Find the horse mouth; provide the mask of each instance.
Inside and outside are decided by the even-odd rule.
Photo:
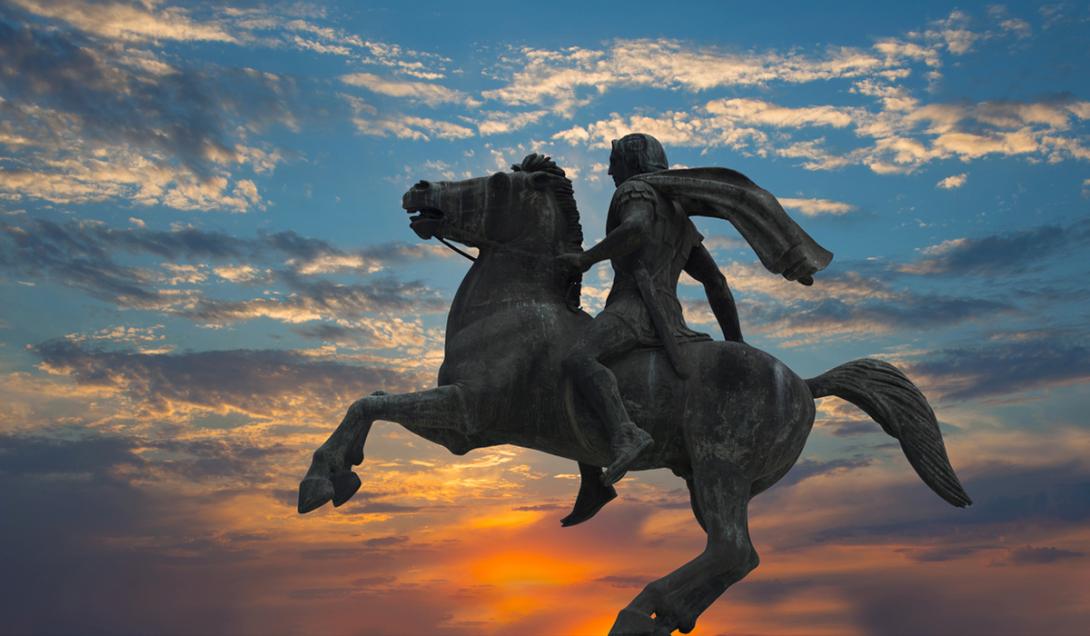
[[[437,235],[444,218],[443,212],[437,208],[425,207],[424,208],[408,209],[405,211],[410,215],[410,228],[421,238],[427,240]]]

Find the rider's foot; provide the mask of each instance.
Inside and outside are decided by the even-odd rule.
[[[617,497],[617,491],[611,486],[607,486],[602,483],[600,474],[594,474],[589,478],[585,475],[581,483],[576,502],[570,514],[562,519],[561,523],[563,527],[569,527],[583,522],[591,518],[607,503]]]
[[[618,428],[611,441],[611,448],[614,460],[602,475],[602,483],[606,486],[611,486],[622,478],[627,471],[628,467],[639,455],[642,451],[652,445],[654,441],[650,435],[631,422],[624,422]]]

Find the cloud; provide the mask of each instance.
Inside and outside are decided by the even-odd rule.
[[[940,189],[945,189],[947,190],[959,188],[964,185],[967,180],[967,173],[959,173],[959,174],[948,176],[936,183],[936,187]]]
[[[851,165],[865,165],[877,174],[907,174],[932,161],[954,158],[969,161],[992,155],[1029,156],[1055,163],[1067,159],[1090,159],[1090,150],[1072,129],[1075,125],[1090,118],[1090,103],[1066,95],[1034,102],[1006,102],[986,101],[973,104],[922,104],[899,89],[865,79],[856,84],[856,93],[879,99],[880,108],[811,106],[790,108],[758,100],[718,100],[692,110],[628,115],[613,113],[608,118],[558,131],[552,137],[576,145],[607,146],[609,141],[635,130],[646,131],[667,144],[710,148],[723,146],[764,156],[773,155],[804,159],[802,167],[812,170],[829,170]],[[827,148],[824,137],[799,140],[788,133],[791,128],[808,133],[813,127],[850,127],[863,145],[840,151]],[[777,128],[777,133],[771,136],[760,127]]]
[[[318,417],[327,416],[329,410],[338,410],[377,389],[399,392],[417,389],[421,378],[387,368],[350,364],[282,350],[244,350],[154,354],[145,354],[132,351],[90,348],[67,339],[58,339],[35,345],[31,350],[41,361],[39,367],[50,374],[69,378],[78,385],[109,388],[122,394],[148,416],[181,416],[192,412],[233,413],[264,419],[296,414],[299,403],[313,404]]]
[[[970,51],[975,42],[982,38],[981,34],[971,31],[968,27],[970,20],[968,15],[958,10],[954,10],[945,19],[933,21],[930,27],[923,35],[931,41],[943,41],[950,52],[956,55],[962,55]]]
[[[832,48],[825,55],[810,57],[796,53],[783,54],[772,51],[757,53],[739,53],[711,47],[696,47],[671,39],[618,39],[602,50],[574,47],[557,50],[522,48],[510,55],[503,65],[510,76],[505,86],[482,92],[482,96],[511,105],[544,104],[559,113],[570,115],[575,109],[590,102],[589,91],[601,93],[613,88],[639,86],[682,89],[695,92],[726,86],[744,86],[763,85],[771,82],[800,83],[843,77],[855,77],[876,72],[897,64],[898,60],[847,47]]]
[[[865,101],[839,105],[779,104],[763,99],[741,97],[710,100],[689,110],[615,112],[597,121],[582,122],[553,133],[552,138],[574,145],[606,146],[609,141],[634,130],[646,131],[670,145],[709,148],[724,147],[761,156],[779,156],[803,159],[804,169],[829,170],[860,164],[879,174],[908,174],[935,160],[956,159],[966,162],[990,156],[1018,156],[1051,162],[1090,159],[1090,151],[1081,134],[1090,111],[1090,103],[1068,94],[1050,95],[1037,100],[928,103],[912,94],[904,81],[921,63],[930,81],[937,80],[944,55],[965,55],[980,40],[1000,35],[971,30],[968,15],[958,11],[902,38],[879,39],[872,50],[841,48],[828,50],[826,59],[774,52],[734,54],[668,40],[618,40],[603,50],[573,48],[556,51],[525,49],[505,62],[512,71],[509,85],[482,94],[509,104],[545,106],[567,116],[613,87],[668,88],[696,93],[711,87],[759,85],[777,81],[799,83],[837,79],[850,80],[849,95],[860,95]],[[851,130],[855,139],[838,136],[837,147],[828,147],[825,138],[813,136],[830,128]]]
[[[1060,533],[1090,518],[1090,500],[1085,489],[1088,476],[1084,467],[1076,463],[1061,464],[1051,457],[1044,466],[1021,466],[1013,462],[986,463],[975,470],[958,470],[975,500],[970,514],[950,513],[940,502],[930,505],[934,495],[911,481],[870,486],[861,485],[858,478],[823,484],[814,480],[784,492],[784,496],[825,498],[825,492],[817,489],[829,488],[829,494],[848,483],[860,485],[841,496],[866,496],[863,491],[880,490],[883,503],[868,510],[856,508],[852,517],[837,521],[835,516],[819,520],[827,526],[817,528],[806,540],[815,544],[832,542],[843,545],[884,545],[916,541],[924,537],[929,543],[981,544],[994,545],[995,539],[1006,531],[1031,523],[1039,527],[1059,529]],[[914,508],[894,511],[898,504]],[[904,470],[916,480],[905,462]]]
[[[325,242],[286,231],[246,239],[184,227],[167,232],[138,227],[114,228],[98,222],[72,221],[62,224],[35,218],[22,225],[0,224],[0,267],[20,276],[40,278],[85,292],[95,298],[126,308],[146,310],[183,317],[211,327],[264,317],[291,324],[328,319],[387,342],[387,347],[420,346],[425,338],[410,314],[443,310],[446,305],[439,295],[419,282],[402,282],[386,274],[360,283],[343,284],[315,277],[318,273],[345,270],[376,274],[392,263],[431,256],[432,252],[401,244],[379,244],[363,250],[344,251]],[[212,297],[201,287],[178,287],[205,283],[208,275],[203,263],[191,264],[175,262],[196,259],[222,262],[210,270],[222,280],[248,286],[260,282],[273,287],[257,298],[225,300]],[[127,265],[116,260],[119,253],[155,256],[167,260],[161,274],[147,265]],[[257,268],[254,262],[274,262],[278,256],[286,268]]]
[[[811,478],[827,475],[838,475],[852,470],[870,465],[873,460],[857,456],[853,458],[845,458],[823,461],[806,458],[798,462],[784,478],[777,482],[778,487],[785,488]]]
[[[278,257],[298,275],[309,275],[342,271],[354,271],[367,274],[383,270],[387,265],[446,255],[417,244],[381,243],[356,250],[343,250],[323,240],[303,236],[291,230],[259,234],[254,238],[243,238],[216,231],[203,230],[190,226],[176,226],[167,231],[150,229],[143,225],[119,229],[94,220],[68,220],[64,224],[37,217],[19,225],[3,223],[0,227],[10,242],[4,262],[10,268],[22,263],[42,266],[60,262],[66,257],[78,256],[105,261],[117,253],[148,254],[171,261],[198,259],[224,260],[274,260]],[[252,268],[232,271],[223,269],[227,277],[252,273]],[[19,250],[19,257],[11,249]]]
[[[673,145],[713,147],[723,145],[737,149],[753,146],[766,153],[769,136],[758,127],[783,128],[801,128],[815,126],[846,127],[853,123],[854,118],[864,115],[866,111],[856,108],[841,108],[829,106],[787,107],[760,100],[735,98],[710,101],[691,112],[668,111],[658,115],[644,114],[632,115],[626,118],[614,112],[609,118],[584,125],[577,125],[554,134],[552,138],[563,140],[573,145],[582,144],[608,146],[610,140],[619,138],[636,129],[654,136],[664,143]]]
[[[494,111],[482,113],[485,117],[477,123],[478,131],[481,136],[486,136],[498,134],[503,134],[515,131],[537,122],[549,113],[545,110],[535,110],[520,112],[504,112]]]
[[[142,327],[127,325],[120,325],[82,333],[70,333],[65,336],[65,340],[82,345],[86,343],[115,343],[128,345],[134,347],[137,352],[146,354],[171,352],[173,347],[164,343],[166,336],[162,333],[163,325],[157,324],[149,327]]]
[[[927,382],[942,392],[943,400],[953,402],[984,399],[1000,400],[1023,397],[1025,393],[1063,386],[1084,383],[1090,380],[1090,350],[1084,338],[1060,331],[1053,333],[1046,332],[1019,339],[1002,338],[980,346],[942,349],[912,365],[913,371],[928,378]]]
[[[384,78],[371,73],[358,72],[341,76],[340,81],[348,85],[363,88],[375,93],[395,97],[419,101],[431,106],[435,106],[446,103],[459,103],[470,107],[480,104],[463,92],[432,83]]]
[[[740,302],[743,324],[753,324],[757,333],[778,339],[787,346],[827,342],[834,338],[869,338],[879,334],[897,331],[931,329],[972,321],[990,320],[1001,314],[1013,311],[1013,307],[1006,303],[982,299],[899,292],[890,300],[872,299],[854,301],[828,298],[816,302],[779,306],[749,301]]]
[[[412,618],[373,622],[384,633],[395,633],[395,623],[416,633],[450,634],[443,625],[444,615],[427,607],[427,589],[402,585],[391,571],[400,553],[420,558],[423,551],[388,533],[354,530],[349,532],[311,516],[304,535],[296,530],[298,519],[291,506],[278,504],[271,495],[269,482],[289,486],[278,464],[305,466],[305,454],[270,444],[173,441],[65,429],[44,431],[34,436],[0,436],[0,453],[7,469],[0,474],[1,502],[24,513],[6,525],[0,550],[7,572],[25,581],[1,601],[8,627],[16,631],[32,631],[46,625],[60,632],[81,631],[91,620],[103,631],[237,631],[251,619],[238,616],[239,603],[257,608],[269,602],[271,609],[257,612],[265,632],[321,624],[323,631],[337,631],[320,610],[300,621],[298,610],[341,595],[313,591],[342,589],[352,596],[352,608],[373,611],[395,604],[415,608]],[[370,564],[362,571],[346,564],[361,556]],[[140,603],[119,602],[139,588]],[[339,550],[339,557],[320,559],[323,550]],[[335,620],[343,626],[354,621],[347,613]],[[73,562],[97,564],[92,568],[72,567]],[[175,592],[189,590],[181,601]],[[313,542],[314,531],[325,537]]]
[[[921,250],[923,257],[917,261],[898,266],[900,272],[923,275],[962,275],[995,276],[1023,273],[1039,266],[1049,259],[1072,253],[1080,247],[1090,243],[1090,222],[1080,221],[1066,227],[1051,225],[1039,226],[981,237],[949,239]]]
[[[203,297],[193,298],[181,297],[176,301],[168,297],[157,308],[163,311],[183,316],[205,326],[224,326],[231,323],[265,317],[290,324],[332,319],[357,328],[367,327],[369,314],[383,314],[377,321],[398,320],[395,316],[405,316],[407,312],[440,311],[447,306],[434,291],[418,282],[402,282],[389,277],[362,284],[344,284],[323,280],[305,279],[282,271],[277,277],[288,289],[287,294],[240,300],[226,300]],[[390,346],[422,343],[398,342]]]
[[[786,208],[796,210],[807,216],[833,215],[838,216],[844,215],[854,210],[855,206],[847,203],[818,198],[779,198],[780,203]]]
[[[389,117],[383,117],[371,119],[359,117],[353,118],[353,122],[360,134],[383,137],[392,136],[399,138],[426,141],[430,141],[431,136],[441,139],[450,140],[472,137],[474,133],[471,128],[445,121],[410,115],[397,115]]]
[[[345,95],[354,115],[351,120],[359,133],[366,135],[383,137],[392,136],[398,138],[425,141],[430,141],[430,135],[442,139],[457,139],[471,137],[475,134],[471,128],[445,121],[405,114],[379,115],[377,109],[357,98]]]
[[[213,42],[261,47],[285,47],[327,55],[351,57],[359,63],[384,67],[400,74],[426,79],[436,79],[443,76],[450,59],[437,54],[414,50],[386,42],[366,39],[325,22],[325,11],[302,5],[252,8],[228,7],[213,11],[200,7],[159,6],[158,2],[132,4],[116,2],[89,2],[82,0],[16,0],[15,4],[30,14],[64,23],[89,35],[128,44],[157,44],[162,41],[189,42]]]
[[[970,16],[955,9],[945,18],[930,22],[924,29],[911,30],[899,37],[882,37],[870,48],[832,46],[811,55],[797,50],[736,51],[720,47],[702,46],[669,38],[617,39],[600,48],[572,47],[553,49],[525,47],[512,50],[502,58],[492,74],[505,83],[502,87],[481,92],[483,97],[511,105],[539,105],[568,117],[600,95],[618,88],[655,88],[698,93],[722,87],[766,87],[776,83],[797,84],[844,79],[885,84],[903,79],[912,73],[915,65],[922,64],[930,81],[939,79],[944,55],[965,56],[977,42],[999,35],[972,29]],[[859,110],[825,106],[788,108],[745,98],[709,101],[706,111],[729,118],[780,127],[811,125],[842,127],[857,119]],[[1011,20],[1003,26],[1006,32],[1022,36],[1019,20]]]
[[[755,333],[778,340],[785,346],[805,345],[837,338],[868,338],[893,331],[929,329],[971,321],[988,319],[1015,311],[1015,306],[1005,302],[967,296],[950,296],[897,287],[889,276],[873,276],[851,271],[821,272],[812,288],[771,275],[759,265],[734,262],[721,269],[734,292],[745,333]],[[703,301],[683,301],[687,322],[700,325],[717,323]]]
[[[282,160],[279,151],[246,143],[244,135],[274,125],[295,126],[291,103],[295,90],[292,81],[250,69],[174,67],[147,56],[134,59],[121,50],[97,43],[78,31],[44,29],[0,17],[0,85],[6,97],[0,105],[0,142],[17,146],[18,158],[0,182],[0,196],[17,199],[32,197],[63,204],[123,197],[141,205],[161,204],[180,209],[227,209],[243,211],[264,205],[255,181],[233,174],[242,166],[256,174],[269,172]]]
[[[842,128],[850,125],[853,121],[852,110],[828,106],[789,108],[761,100],[736,98],[710,101],[704,107],[708,113],[730,120],[755,125],[770,126],[780,128],[797,128],[813,126],[830,126],[836,128]]]
[[[107,38],[126,41],[166,40],[236,42],[235,38],[225,30],[223,26],[215,23],[194,21],[184,7],[170,7],[155,11],[155,4],[139,5],[107,2],[100,3],[65,0],[14,0],[14,4],[27,11],[43,17],[65,22],[78,29]]]
[[[1084,552],[1063,549],[1054,547],[1045,547],[1023,546],[1025,547],[1011,549],[1008,562],[1012,565],[1030,565],[1049,564],[1074,559],[1080,559],[1086,556]]]
[[[393,43],[367,39],[338,27],[320,23],[325,16],[323,11],[315,12],[313,8],[288,6],[271,9],[265,7],[249,9],[233,7],[225,11],[238,29],[260,33],[261,38],[247,32],[247,39],[255,41],[259,45],[270,39],[282,46],[352,58],[359,63],[380,66],[398,74],[426,80],[436,80],[445,76],[451,59],[435,53],[410,49]],[[288,15],[279,15],[269,11],[283,11]]]
[[[765,139],[766,134],[754,128],[736,126],[733,121],[724,118],[718,119],[703,117],[698,113],[667,111],[658,116],[648,115],[632,115],[626,118],[614,112],[607,118],[582,126],[577,126],[555,133],[551,138],[565,141],[572,145],[589,145],[608,148],[610,140],[620,138],[634,130],[650,134],[666,145],[706,147],[726,146],[732,148],[741,149]]]
[[[489,472],[462,474],[465,484],[452,493],[454,505],[390,513],[350,513],[353,504],[299,518],[289,508],[296,475],[273,471],[277,462],[305,461],[305,456],[257,446],[165,445],[143,453],[146,439],[80,437],[47,445],[21,437],[0,439],[0,453],[25,456],[36,472],[0,475],[4,503],[24,511],[8,525],[5,563],[15,572],[39,572],[9,598],[9,625],[72,626],[108,606],[107,628],[159,631],[167,624],[197,632],[245,625],[267,631],[293,624],[337,634],[357,624],[360,610],[376,616],[369,627],[377,633],[419,632],[457,636],[474,633],[601,633],[640,587],[700,552],[705,539],[686,509],[660,509],[634,493],[663,495],[637,477],[622,482],[623,495],[590,523],[570,531],[556,528],[559,513],[511,510],[513,502],[528,502],[521,482],[500,497],[479,495]],[[754,501],[750,521],[763,564],[701,617],[700,628],[715,633],[730,629],[752,633],[811,633],[816,625],[839,633],[857,627],[861,616],[873,631],[951,624],[967,634],[1000,622],[1028,633],[1065,632],[1082,623],[1077,604],[1078,557],[1043,566],[988,568],[989,561],[1024,546],[1084,552],[1085,473],[1070,466],[1031,471],[1008,463],[971,474],[978,505],[966,512],[944,509],[918,482],[887,481],[876,460],[873,465],[771,491]],[[362,471],[364,496],[387,482],[412,489],[418,474],[403,468],[383,471],[373,453]],[[222,459],[239,469],[225,486],[193,464]],[[116,595],[134,581],[144,581],[140,605],[116,606]],[[997,620],[994,599],[1030,596],[1036,612],[1008,603]],[[926,622],[904,608],[904,598],[919,599],[933,614]],[[73,559],[109,567],[111,576],[91,586],[102,570],[71,568]],[[413,494],[376,502],[413,506],[426,491],[417,488]],[[913,558],[926,551],[948,553],[947,560],[924,565]],[[63,465],[69,452],[86,479],[73,478]],[[42,603],[44,580],[62,598]],[[442,470],[447,460],[419,468],[421,475]],[[161,470],[162,477],[150,485],[137,477]],[[176,589],[193,586],[180,609]],[[967,518],[980,507],[985,513],[982,522]],[[202,490],[183,477],[192,470]],[[671,490],[671,498],[684,502],[684,494]],[[963,546],[993,544],[976,552]],[[238,606],[260,608],[239,614]],[[1073,591],[1058,599],[1056,589]]]

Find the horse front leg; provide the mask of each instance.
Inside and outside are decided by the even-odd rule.
[[[451,429],[467,435],[476,431],[468,412],[462,390],[458,385],[447,385],[425,391],[402,394],[389,394],[377,392],[353,403],[337,428],[314,453],[311,465],[300,484],[298,506],[299,513],[307,513],[331,501],[338,507],[349,500],[361,486],[360,479],[350,468],[363,462],[366,438],[375,420],[393,421],[410,427]]]

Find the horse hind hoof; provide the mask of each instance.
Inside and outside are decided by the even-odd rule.
[[[625,608],[620,611],[616,620],[613,626],[609,632],[609,636],[655,636],[659,633],[655,621],[648,615],[629,608]]]
[[[332,502],[335,507],[339,507],[346,502],[358,491],[361,486],[361,479],[353,472],[347,471],[345,472],[332,475],[330,480],[332,484],[333,490]]]
[[[318,477],[307,477],[302,480],[299,487],[298,512],[302,515],[320,507],[333,498],[335,494],[334,486],[329,479]]]

